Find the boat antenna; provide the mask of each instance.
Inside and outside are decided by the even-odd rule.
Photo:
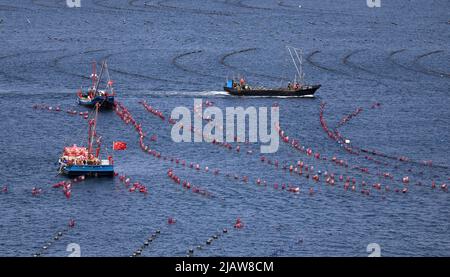
[[[302,49],[300,49],[294,48],[295,53],[298,60],[300,72],[299,77],[302,84],[304,83],[304,79],[303,62],[303,53]],[[300,51],[300,55],[299,56],[298,51]]]
[[[96,62],[95,59],[92,63],[92,75],[91,73],[92,85],[94,89],[96,84],[97,79],[96,68]]]
[[[96,127],[98,112],[99,107],[99,103],[98,102],[95,106],[95,111],[94,116],[93,118],[89,120],[88,141],[88,157],[90,157],[92,153],[93,147],[94,138],[96,135]]]
[[[112,94],[113,90],[112,83],[113,83],[110,77],[110,76],[106,60],[104,62],[106,75],[107,77],[107,87],[109,87]]]
[[[96,145],[97,145],[96,148],[95,157],[98,158],[99,156],[101,145],[102,138],[100,135],[98,138],[97,136]]]
[[[297,73],[299,77],[301,76],[301,72],[298,66],[297,67],[297,62],[296,62],[293,54],[291,50],[291,47],[294,52],[295,50],[296,49],[290,46],[286,46],[286,47],[288,50],[291,57],[293,63],[296,69]]]
[[[97,95],[98,87],[100,83],[103,73],[105,65],[105,61],[103,61],[99,77],[97,81],[97,83],[95,87],[95,93],[93,94]]]

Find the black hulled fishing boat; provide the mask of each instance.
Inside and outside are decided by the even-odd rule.
[[[297,72],[292,83],[290,82],[284,87],[273,88],[259,87],[253,87],[246,82],[244,78],[227,80],[224,90],[231,95],[240,96],[258,96],[275,97],[279,96],[290,97],[313,97],[315,93],[321,86],[320,84],[312,85],[308,85],[304,83],[304,74],[302,64],[302,54],[300,49],[287,46],[287,48]]]
[[[233,80],[232,83],[230,83],[223,89],[231,95],[240,96],[267,96],[274,97],[278,96],[301,97],[313,97],[315,92],[322,86],[320,85],[299,85],[296,89],[295,87],[291,88],[270,88],[258,87],[254,88],[250,86],[246,86],[242,87],[239,85],[236,86],[236,84]]]

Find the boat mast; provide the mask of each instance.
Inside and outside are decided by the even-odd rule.
[[[302,60],[300,57],[301,55],[299,56],[296,48],[290,46],[286,46],[288,50],[291,57],[291,59],[296,69],[298,75],[297,75],[296,75],[294,80],[296,81],[297,76],[298,76],[301,82],[303,82],[303,73],[302,64]],[[291,52],[294,51],[295,53],[296,58],[295,58],[293,53]],[[297,65],[297,62],[298,62],[299,65]],[[292,47],[292,51],[291,49]],[[297,57],[297,61],[296,60]]]
[[[90,119],[89,121],[88,140],[88,158],[92,156],[93,146],[94,139],[96,135],[96,127],[97,119],[99,104],[97,103],[95,107],[94,118]]]
[[[303,66],[303,62],[302,57],[303,59],[303,53],[301,49],[298,49],[294,48],[295,53],[299,63],[299,67],[300,71],[299,76],[301,84],[305,83],[304,82],[304,75]],[[300,51],[300,55],[299,56],[298,51]]]
[[[111,93],[112,94],[114,95],[113,83],[110,77],[110,76],[106,60],[104,62],[106,75],[107,77],[107,88],[109,88]]]
[[[97,95],[98,87],[102,77],[104,69],[105,64],[105,60],[102,64],[102,65],[99,77],[97,81],[97,83],[95,87],[95,95]]]
[[[92,72],[91,76],[92,82],[92,87],[95,88],[96,83],[97,79],[96,68],[96,62],[94,59],[92,66]]]

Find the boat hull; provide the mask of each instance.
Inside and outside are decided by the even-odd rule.
[[[114,176],[114,166],[112,165],[73,165],[69,166],[63,166],[62,169],[62,173],[69,176],[70,177],[80,176],[82,175],[86,176],[101,177],[110,177]]]
[[[314,85],[312,86],[307,86],[296,90],[280,89],[254,89],[238,90],[234,88],[224,87],[224,89],[228,94],[236,96],[257,96],[276,97],[280,96],[289,97],[297,97],[314,96],[314,94],[322,85]]]
[[[112,108],[114,105],[114,96],[96,96],[95,98],[91,99],[87,99],[82,97],[78,97],[78,103],[81,105],[90,107],[94,107],[97,103],[100,104],[100,108]]]

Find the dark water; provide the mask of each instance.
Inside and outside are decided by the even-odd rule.
[[[366,256],[368,243],[378,243],[384,256],[449,256],[450,250],[448,194],[438,187],[449,182],[450,86],[449,1],[382,1],[382,8],[368,9],[365,0],[341,1],[210,0],[204,1],[125,1],[81,0],[82,8],[68,9],[63,0],[1,1],[0,5],[0,48],[1,154],[0,185],[8,184],[9,193],[0,193],[0,256],[32,256],[73,218],[77,224],[43,253],[48,256],[66,256],[67,243],[79,243],[82,256],[129,256],[158,228],[162,233],[143,252],[143,256],[184,256],[189,248],[204,245],[203,250],[194,250],[197,256]],[[356,192],[344,191],[342,181],[333,187],[287,173],[260,162],[259,144],[243,145],[240,153],[209,144],[176,144],[171,141],[169,125],[147,112],[137,101],[145,100],[168,116],[173,108],[182,105],[192,109],[194,97],[212,101],[218,107],[279,105],[281,126],[291,136],[327,157],[335,155],[351,164],[368,168],[371,173],[390,172],[397,180],[390,180],[308,157],[281,142],[279,151],[266,157],[291,164],[301,160],[319,170],[355,177],[359,185]],[[147,142],[167,157],[178,157],[232,174],[247,175],[251,181],[247,184],[226,176],[200,172],[145,154],[140,150],[136,133],[112,112],[101,113],[98,127],[106,146],[119,139],[128,142],[128,150],[115,153],[116,170],[148,186],[150,194],[130,193],[117,179],[90,179],[75,185],[69,200],[51,185],[65,178],[56,175],[56,161],[64,145],[85,143],[87,123],[81,117],[33,109],[32,105],[42,103],[67,109],[86,110],[76,105],[74,91],[82,84],[87,86],[91,60],[107,58],[119,99],[143,126]],[[315,99],[232,98],[220,92],[226,75],[245,73],[250,82],[278,86],[280,77],[292,76],[293,70],[285,49],[286,44],[303,48],[307,78],[311,83],[322,83]],[[333,129],[343,116],[362,106],[364,111],[339,130],[356,146],[377,150],[394,157],[405,156],[415,161],[433,160],[433,167],[373,156],[390,165],[380,165],[347,152],[325,134],[319,123],[319,104],[327,102],[324,117]],[[213,193],[215,197],[207,198],[182,189],[165,176],[170,167],[181,177]],[[287,183],[301,187],[300,195],[273,189],[273,183]],[[394,188],[403,188],[402,176],[410,176],[409,193],[394,193]],[[206,247],[205,240],[227,227],[230,231]],[[391,186],[391,192],[377,191],[370,186],[377,182]],[[369,183],[370,196],[360,194],[361,179]],[[232,228],[237,216],[244,221],[245,227],[239,231]],[[31,196],[32,187],[43,188],[42,196]],[[267,187],[255,185],[256,178],[267,180]],[[178,223],[168,226],[167,217],[174,217]],[[374,102],[382,103],[380,109],[369,109]],[[158,138],[155,143],[148,140],[154,133]],[[310,187],[316,189],[313,197],[307,193]],[[438,188],[430,188],[434,179]]]

